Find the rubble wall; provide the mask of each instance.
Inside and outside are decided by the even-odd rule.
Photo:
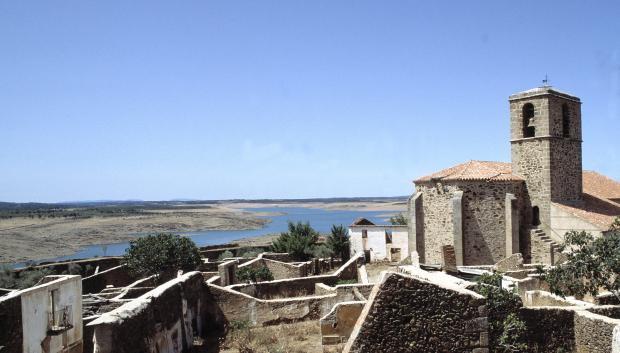
[[[164,284],[136,299],[114,310],[103,315],[87,326],[94,326],[94,353],[174,353],[187,352],[191,349],[194,335],[205,338],[211,335],[216,335],[223,325],[222,320],[223,316],[210,296],[209,292],[200,272],[190,272]]]
[[[82,283],[82,288],[83,294],[98,293],[105,289],[107,285],[111,285],[115,287],[123,287],[130,284],[137,279],[130,275],[129,274],[126,267],[121,265],[103,271],[91,276],[83,278]]]
[[[375,287],[343,352],[485,352],[488,344],[488,329],[486,301],[481,295],[454,285],[430,282],[401,274],[388,273],[380,284]]]

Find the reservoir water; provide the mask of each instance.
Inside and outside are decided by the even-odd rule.
[[[385,223],[385,219],[398,212],[388,210],[374,211],[327,210],[323,209],[299,207],[272,207],[268,208],[254,208],[245,210],[252,212],[261,212],[280,213],[281,215],[264,217],[270,218],[271,222],[261,229],[249,230],[213,230],[179,233],[190,237],[198,246],[222,244],[245,238],[288,231],[288,221],[297,222],[309,222],[314,229],[322,233],[328,233],[333,224],[348,226],[356,219],[360,217],[366,218],[377,224]],[[91,245],[71,255],[37,261],[40,262],[48,262],[87,258],[98,256],[116,256],[124,254],[125,250],[128,246],[128,242],[120,243]],[[26,263],[16,263],[14,267],[21,267]]]

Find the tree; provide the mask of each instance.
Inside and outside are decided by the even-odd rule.
[[[327,236],[326,243],[327,247],[331,250],[332,254],[339,256],[344,261],[349,260],[349,248],[350,244],[348,235],[347,234],[347,229],[342,225],[332,225],[331,229],[331,233]]]
[[[126,251],[124,257],[124,262],[132,274],[145,276],[154,275],[159,275],[163,273],[168,273],[179,270],[188,271],[195,270],[200,264],[202,260],[197,246],[189,238],[169,233],[158,233],[160,234],[150,235],[130,241],[130,246]]]
[[[309,222],[303,223],[299,222],[295,223],[288,221],[288,232],[284,232],[275,240],[273,242],[271,247],[272,251],[276,252],[289,253],[296,261],[305,261],[311,258],[318,239],[319,235],[310,225]]]
[[[570,231],[565,234],[565,242],[561,250],[568,248],[570,252],[566,253],[567,259],[564,263],[548,269],[538,268],[542,278],[549,283],[551,292],[564,297],[568,295],[582,297],[587,294],[594,296],[598,295],[600,288],[604,289],[612,293],[620,300],[620,250],[620,216],[614,222],[610,228],[609,233],[596,239],[589,233],[582,231]]]
[[[393,225],[407,225],[408,223],[403,213],[400,213],[395,216],[390,217],[389,222]]]

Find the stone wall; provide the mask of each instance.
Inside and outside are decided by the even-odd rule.
[[[457,187],[450,185],[445,186],[439,183],[436,185],[429,183],[416,183],[417,192],[421,192],[423,196],[421,222],[423,229],[423,242],[418,241],[417,249],[425,251],[421,256],[426,264],[441,264],[441,245],[453,245],[452,196],[454,192],[459,191]]]
[[[519,204],[522,195],[522,182],[489,182],[479,181],[477,182],[462,182],[458,184],[463,193],[463,247],[464,265],[487,265],[496,263],[506,257],[506,193],[515,195]]]
[[[488,343],[487,314],[485,298],[471,291],[449,284],[433,283],[401,274],[388,273],[380,284],[375,287],[343,352],[486,352]]]
[[[295,297],[314,295],[315,285],[318,283],[334,286],[341,280],[357,280],[357,263],[364,255],[358,254],[343,265],[333,274],[295,278],[290,278],[256,283],[231,285],[230,288],[236,291],[261,299],[271,299]]]
[[[520,314],[527,326],[528,347],[530,351],[544,353],[568,352],[585,353],[607,353],[620,351],[620,320],[596,314],[579,307],[539,307],[535,308],[525,307],[520,309]]]
[[[91,276],[82,279],[82,289],[84,294],[94,293],[98,293],[104,289],[109,285],[116,287],[123,287],[128,285],[138,279],[130,275],[124,265],[120,265],[100,272]]]
[[[574,333],[574,311],[569,309],[559,308],[534,308],[524,307],[520,309],[520,316],[526,322],[528,345],[530,351],[542,353],[575,352]]]
[[[112,311],[102,315],[88,325],[94,327],[94,351],[98,353],[139,353],[143,352],[174,353],[186,352],[193,346],[193,336],[199,336],[205,338],[218,335],[223,327],[223,316],[217,307],[200,273],[196,272],[189,272],[160,286],[140,297]]]
[[[506,257],[506,194],[516,195],[517,208],[521,208],[524,191],[522,182],[451,181],[441,185],[433,185],[429,183],[418,183],[417,188],[423,195],[423,212],[422,216],[424,227],[424,258],[426,264],[437,264],[441,262],[441,245],[454,245],[457,256],[462,256],[462,265],[484,265],[493,264]],[[457,192],[462,192],[461,215],[462,248],[460,250],[457,238],[459,234],[453,221],[459,218],[454,212],[452,201]],[[521,218],[514,223],[521,224]]]

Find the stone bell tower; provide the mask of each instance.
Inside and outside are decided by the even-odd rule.
[[[581,102],[579,98],[559,91],[549,86],[545,86],[514,94],[509,97],[512,159],[512,173],[524,177],[531,209],[525,210],[526,220],[534,226],[548,228],[550,224],[550,202],[571,203],[580,203],[582,195]]]

